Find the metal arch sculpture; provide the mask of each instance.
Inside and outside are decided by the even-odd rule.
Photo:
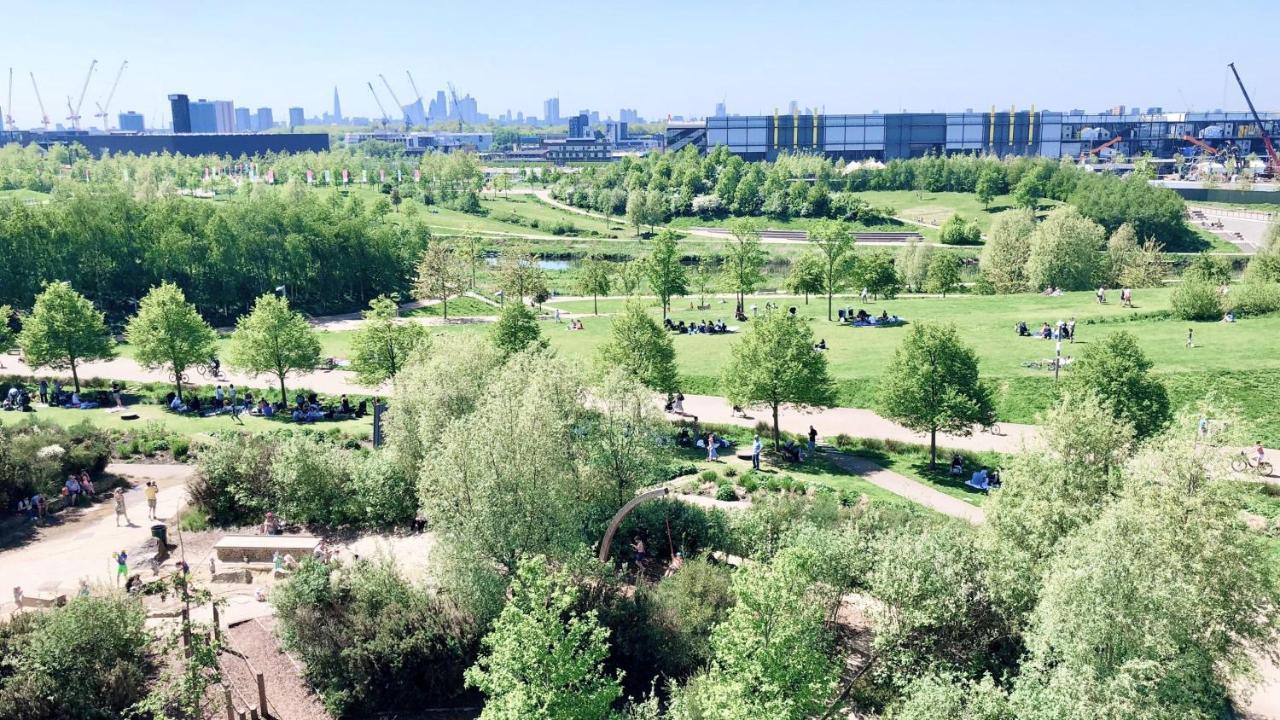
[[[640,494],[624,505],[615,515],[612,519],[603,538],[598,556],[599,562],[607,562],[613,539],[621,523],[632,510],[639,504],[648,500],[662,498],[668,496],[671,491],[667,488],[663,487]]]

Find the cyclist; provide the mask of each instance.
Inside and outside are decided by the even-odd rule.
[[[216,377],[220,374],[220,362],[217,356],[213,356],[209,361],[209,366],[212,370],[212,374]]]
[[[1254,457],[1253,458],[1255,464],[1260,465],[1265,461],[1265,451],[1261,441],[1257,441],[1253,450]]]

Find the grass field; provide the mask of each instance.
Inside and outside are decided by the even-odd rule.
[[[476,298],[463,296],[449,300],[448,305],[448,314],[450,318],[460,317],[493,316],[499,312],[499,308]],[[443,311],[440,303],[415,308],[401,314],[406,317],[442,317]]]
[[[1053,342],[1015,336],[1014,325],[1019,319],[1036,328],[1042,322],[1076,319],[1078,342],[1064,345],[1064,356],[1078,355],[1096,338],[1123,329],[1134,334],[1178,405],[1189,402],[1212,390],[1239,404],[1248,417],[1266,421],[1280,405],[1280,368],[1275,359],[1280,349],[1280,316],[1243,319],[1234,324],[1180,322],[1167,318],[1170,289],[1135,291],[1136,309],[1122,309],[1116,301],[1099,307],[1087,291],[1052,298],[1035,295],[999,296],[906,297],[890,301],[859,303],[856,298],[841,298],[835,306],[864,307],[875,315],[883,309],[912,321],[926,320],[955,323],[962,337],[977,352],[983,377],[992,385],[1001,419],[1016,422],[1033,422],[1037,413],[1050,405],[1054,396],[1052,372],[1025,368],[1023,362],[1048,360],[1055,354]],[[813,322],[815,337],[827,340],[829,369],[838,386],[841,406],[875,407],[877,381],[907,330],[903,328],[854,328],[827,323],[825,301],[815,298],[806,306],[801,299],[769,296],[749,298],[747,305],[775,302],[784,306],[797,305],[799,314]],[[682,335],[673,338],[686,391],[723,394],[718,379],[735,337]],[[543,325],[553,347],[570,357],[592,359],[596,347],[609,337],[609,318],[586,318],[583,332],[566,332],[553,325]],[[729,299],[713,299],[711,310],[691,310],[696,300],[677,298],[672,316],[674,320],[731,319],[734,309]],[[565,310],[591,313],[590,300],[548,303]],[[617,312],[625,301],[609,299],[600,301],[601,313]],[[1280,445],[1280,427],[1263,428],[1267,442]],[[1189,327],[1195,329],[1196,347],[1188,350],[1183,344]],[[649,312],[660,318],[656,305]]]
[[[23,201],[45,201],[50,199],[50,195],[46,193],[24,189],[18,189],[14,190],[0,190],[0,200],[16,199]]]

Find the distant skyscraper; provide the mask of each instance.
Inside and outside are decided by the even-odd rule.
[[[409,124],[413,126],[423,126],[427,124],[428,120],[426,112],[424,111],[422,99],[418,98],[408,105],[403,106],[402,110],[405,117]]]
[[[273,114],[271,108],[267,107],[262,107],[257,109],[256,114],[256,129],[259,131],[266,131],[274,127]]]
[[[172,127],[174,133],[191,133],[192,129],[189,99],[186,94],[172,94],[168,96],[171,105]]]
[[[332,122],[336,124],[343,124],[343,120],[337,87],[335,85],[333,93],[333,109]]]
[[[799,109],[798,102],[797,100],[791,100],[788,107],[788,114],[794,115],[798,113]]]
[[[598,111],[590,111],[589,115],[590,125],[596,125],[600,124],[600,116]]]
[[[119,129],[123,131],[142,132],[145,130],[144,116],[134,111],[127,111],[119,114],[118,123],[119,121]]]
[[[726,106],[724,102],[716,102],[714,117],[726,117],[727,115]]]
[[[582,111],[577,115],[569,118],[569,138],[582,138],[590,136],[590,119],[587,111]]]
[[[218,118],[214,102],[202,98],[189,103],[190,115],[190,126],[189,131],[195,133],[218,133]]]
[[[445,92],[439,89],[436,94],[435,98],[430,101],[427,114],[428,120],[432,123],[442,122],[448,119],[449,113]]]
[[[611,142],[617,144],[624,140],[628,139],[628,123],[619,121],[611,121],[606,124],[605,137]]]
[[[288,109],[289,125],[291,128],[305,126],[305,116],[304,109],[300,107],[292,107]]]
[[[544,119],[548,125],[554,125],[559,124],[561,120],[560,114],[559,97],[553,97],[544,101]]]
[[[251,119],[251,113],[249,108],[243,107],[235,107],[235,128],[236,132],[248,132],[253,130]]]
[[[641,120],[636,109],[621,108],[619,115],[619,121],[633,124],[637,124],[641,122]]]

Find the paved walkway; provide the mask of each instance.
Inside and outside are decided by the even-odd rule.
[[[855,474],[874,485],[943,514],[975,524],[983,523],[986,517],[983,509],[885,468],[867,459],[843,453],[829,453],[825,455],[842,469]]]
[[[0,598],[0,608],[12,608],[12,588],[20,585],[28,594],[65,592],[70,596],[77,593],[81,577],[91,585],[112,586],[116,580],[115,562],[111,554],[122,549],[130,552],[147,540],[153,521],[149,521],[142,485],[149,480],[156,481],[160,487],[157,503],[157,516],[163,521],[176,516],[186,500],[186,483],[194,474],[194,466],[161,464],[108,464],[107,473],[127,478],[135,485],[125,493],[127,515],[131,524],[117,526],[113,505],[108,499],[80,513],[62,511],[59,523],[40,528],[25,544],[12,550],[0,551],[0,575],[3,594]]]

